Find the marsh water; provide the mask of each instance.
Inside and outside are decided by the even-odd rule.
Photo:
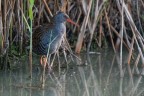
[[[44,76],[42,69],[43,70],[40,65],[37,57],[34,57],[33,63],[32,78],[30,78],[30,74],[28,60],[27,58],[19,59],[15,60],[11,60],[12,66],[11,70],[1,70],[0,73],[0,96],[144,96],[144,79],[142,75],[137,74],[139,70],[140,73],[142,71],[141,67],[137,69],[134,66],[134,62],[131,63],[133,64],[128,65],[127,62],[127,58],[126,58],[128,54],[125,51],[123,54],[123,58],[122,67],[120,67],[120,62],[119,55],[115,54],[113,51],[109,50],[104,50],[106,51],[100,51],[99,50],[100,54],[90,53],[92,54],[87,55],[83,53],[78,56],[78,58],[74,57],[73,58],[68,56],[67,55],[67,60],[68,64],[67,65],[63,56],[60,57],[60,60],[58,64],[57,59],[54,65],[61,64],[60,67],[54,67],[52,71],[53,72],[48,72],[48,70],[47,69]]]

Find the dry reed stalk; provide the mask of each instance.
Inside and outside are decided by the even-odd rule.
[[[99,31],[99,35],[98,40],[99,38],[98,42],[99,40],[98,45],[100,48],[102,44],[102,34],[103,36],[102,27],[102,16],[100,19],[100,26]]]
[[[24,10],[23,0],[20,0],[19,3],[19,11],[18,9],[20,17],[19,20],[20,18],[19,22],[20,20],[20,25],[22,26],[19,26],[20,34],[20,40],[19,44],[20,48],[20,52],[18,53],[22,54],[23,48],[23,39],[24,35],[23,37],[24,33],[24,27],[23,29],[24,25],[23,17],[21,16],[22,14],[20,8],[23,10]]]
[[[17,32],[18,38],[20,38],[21,31],[21,18],[19,9],[21,8],[20,5],[20,0],[17,0],[16,3],[16,10],[15,8],[16,12],[16,17],[17,21],[16,26],[18,26],[17,29],[18,34]],[[19,50],[17,51],[19,51],[18,54],[20,52],[21,44],[20,39],[18,41]]]
[[[88,21],[89,15],[90,17],[90,12],[92,4],[92,0],[90,0],[90,1],[87,8],[88,8],[88,12],[84,6],[85,3],[86,5],[86,1],[83,0],[82,3],[83,8],[84,8],[86,13],[87,13],[85,17],[84,18],[83,23],[80,30],[80,35],[79,33],[78,39],[76,45],[75,51],[76,53],[80,53],[82,46],[84,35]]]
[[[13,14],[12,10],[12,6],[11,5],[8,9],[7,16],[7,22],[6,20],[7,24],[6,27],[7,25],[7,45],[8,49],[10,46],[9,45],[9,41],[11,44],[12,40],[12,26],[13,28],[12,22]],[[11,3],[10,2],[10,4],[11,4]],[[11,36],[11,37],[10,38],[10,36]]]
[[[40,0],[40,7],[38,9],[38,18],[37,23],[38,21],[38,27],[40,25],[40,21],[42,14],[43,16],[44,5]],[[49,19],[48,20],[49,22]]]
[[[54,0],[55,4],[54,2],[54,12],[58,11],[56,10],[59,9],[60,9],[59,6],[58,0]]]
[[[128,69],[128,72],[131,80],[133,81],[133,75],[132,70],[130,66],[130,64],[127,65]]]
[[[45,5],[47,10],[51,17],[53,17],[53,14],[52,13],[45,0],[43,0],[43,1]]]
[[[4,2],[4,6],[3,19],[2,17],[3,21],[3,28],[2,26],[3,30],[3,52],[5,50],[4,45],[6,45],[6,31],[7,33],[6,28],[6,14],[7,10],[6,12],[7,7],[5,6],[7,6],[6,2],[7,4],[6,0]],[[4,52],[4,54],[5,54],[5,53]]]
[[[124,3],[124,0],[122,0],[122,4],[121,17],[121,22],[122,20],[121,25],[121,30],[120,35],[121,35],[120,48],[120,64],[121,68],[123,64],[122,58],[123,56],[122,51],[123,53],[123,35],[124,31],[123,33],[124,29],[124,13],[123,15],[124,11],[123,7]]]
[[[4,47],[2,49],[3,52],[2,53],[3,53],[3,55],[7,56],[8,54],[6,54],[9,47],[9,40],[8,40],[8,37],[9,37],[9,27],[8,27],[8,24],[9,22],[7,22],[8,21],[7,18],[8,18],[8,15],[10,15],[8,14],[9,12],[8,6],[10,5],[8,4],[9,2],[8,1],[5,1],[3,2],[3,8],[5,9],[2,11],[1,12],[4,12],[2,13],[3,15],[2,15],[3,17],[2,17],[2,23],[3,25],[2,25],[2,32],[4,32],[2,33],[3,36],[2,36],[2,43],[4,44],[2,46]],[[7,62],[7,59],[6,62]],[[6,54],[6,55],[5,54]]]
[[[79,7],[78,9],[79,11],[78,12],[79,14],[76,21],[76,23],[77,25],[80,20],[82,13],[82,11]],[[74,25],[73,33],[77,32],[76,31],[76,28],[78,27],[75,26]],[[78,28],[78,29],[79,29],[80,28]]]
[[[135,42],[137,46],[139,52],[141,56],[141,59],[143,65],[144,63],[144,58],[141,47],[139,46],[138,41],[135,35],[134,36]]]
[[[126,18],[128,22],[128,24],[129,24],[132,31],[133,37],[137,47],[140,55],[141,57],[142,65],[144,65],[144,58],[142,48],[144,50],[143,38],[137,28],[134,22],[134,20],[133,20],[131,15],[129,11],[127,6],[126,6],[125,2],[123,2],[120,0],[117,1],[117,5],[119,8],[119,10],[121,10],[120,7],[122,5],[124,6],[122,7],[124,11],[125,16],[126,14]],[[129,59],[128,60],[130,60],[130,56]],[[130,61],[127,62],[129,63]]]
[[[10,9],[11,13],[9,14],[11,14],[10,18],[11,18],[9,23],[10,29],[9,33],[9,37],[10,47],[9,45],[10,49],[9,47],[11,53],[11,47],[13,43],[13,38],[14,40],[13,35],[13,24],[14,26],[13,22],[14,21],[13,18],[14,13],[13,15],[14,11],[13,13],[15,2],[16,1],[11,1],[10,4]]]
[[[128,63],[129,65],[132,57],[134,42],[134,37],[132,37],[132,40],[129,53],[128,59]]]
[[[3,19],[3,25],[4,37],[4,45],[6,41],[6,31],[7,33],[6,29],[7,25],[6,27],[6,19],[7,7],[7,1],[5,0],[4,2],[4,6]]]
[[[122,56],[122,47],[123,43],[122,45],[123,38],[124,24],[124,18],[123,14],[124,16],[123,7],[123,2],[122,5],[118,7],[119,11],[121,15],[121,28],[119,34],[121,38],[122,39],[117,38],[115,46],[117,51],[120,47],[120,52],[121,56],[120,57]],[[124,2],[123,0],[121,1]],[[121,59],[122,59],[122,58],[121,57]]]
[[[108,27],[109,32],[112,45],[115,53],[116,53],[116,49],[114,43],[112,33],[110,27],[109,19],[108,18],[106,10],[104,10],[105,14],[105,16]]]
[[[44,16],[46,16],[47,21],[50,22],[50,19],[48,15],[47,14],[46,10],[44,8]]]
[[[116,29],[111,25],[110,26],[112,30],[114,34],[115,33],[117,37],[118,38],[122,39],[120,35],[118,33]],[[122,41],[123,43],[128,50],[129,52],[130,46],[128,46],[126,42],[123,40]]]
[[[92,1],[89,1],[89,5],[88,6],[86,0],[83,0],[80,2],[82,6],[82,10],[84,11],[84,15],[86,16],[88,12],[88,10],[90,10],[91,5],[90,2]],[[88,9],[88,8],[89,8],[90,9]]]
[[[140,0],[143,7],[144,7],[144,2],[141,0]]]
[[[135,61],[132,71],[133,74],[134,72],[134,68],[136,72],[138,74],[140,74],[140,72],[138,68],[138,64],[140,60],[140,55],[139,53]]]
[[[144,64],[144,57],[142,53],[143,53],[138,43],[138,40],[142,46],[142,49],[144,49],[144,45],[142,41],[143,41],[142,35],[141,37],[139,30],[138,32],[137,28],[134,23],[131,16],[130,15],[127,9],[126,10],[126,6],[124,7],[125,9],[125,13],[128,15],[126,15],[128,19],[130,25],[135,39],[136,44],[138,48],[139,53],[141,54],[142,64]]]
[[[105,1],[101,2],[101,4],[99,0],[97,0],[96,3],[95,10],[94,8],[95,12],[94,10],[95,15],[94,13],[94,19],[92,23],[91,22],[92,28],[90,31],[90,39],[88,44],[87,53],[90,51],[90,47],[92,42],[94,31],[95,31],[98,20],[98,16],[101,15],[100,12],[101,10],[102,12],[103,7],[102,6],[104,5]],[[98,4],[100,3],[100,5]]]
[[[141,31],[143,36],[144,36],[144,31],[142,30],[144,30],[142,26],[142,23],[140,19],[141,15],[140,17],[140,13],[139,9],[140,11],[139,5],[138,1],[139,2],[138,0],[136,2],[136,6],[137,12],[136,10],[137,14],[137,17],[139,25],[140,31]]]
[[[2,3],[1,0],[0,1],[0,54],[2,54],[3,44],[3,25],[2,18],[3,20],[2,16],[1,3]]]
[[[128,48],[130,48],[131,43],[130,42],[131,39],[130,36],[128,36],[126,29],[126,27],[124,27],[124,39],[126,39],[126,43]]]

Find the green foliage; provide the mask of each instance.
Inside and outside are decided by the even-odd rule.
[[[33,20],[33,15],[32,8],[30,6],[29,12],[29,16],[30,20]]]
[[[8,52],[7,61],[8,62],[10,63],[10,70],[12,68],[13,69],[15,65],[13,65],[15,64],[10,62],[12,62],[20,60],[26,60],[27,56],[27,51],[23,51],[20,55],[19,51],[19,47],[13,44],[12,46],[11,44],[11,50]],[[5,56],[4,58],[6,58]]]
[[[29,17],[32,22],[33,19],[33,10],[32,9],[34,5],[34,0],[29,0],[30,4],[29,9]]]
[[[33,8],[34,2],[34,0],[30,0],[30,4]]]
[[[33,13],[32,9],[34,5],[34,0],[29,0],[30,2],[29,12],[30,24],[30,31],[29,29],[30,33],[30,53],[32,53],[32,23],[33,17]]]
[[[19,55],[18,48],[17,46],[13,46],[12,44],[11,49],[11,54],[14,55]]]
[[[32,24],[33,16],[33,10],[32,9],[34,5],[34,0],[29,0],[30,5],[29,8],[29,15],[30,21]],[[31,25],[31,27],[32,27],[32,26]]]

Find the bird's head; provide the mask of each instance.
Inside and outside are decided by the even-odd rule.
[[[59,11],[59,13],[58,11],[56,15],[54,15],[54,22],[57,23],[62,23],[66,22],[66,21],[75,25],[78,26],[75,22],[72,21],[66,13]]]

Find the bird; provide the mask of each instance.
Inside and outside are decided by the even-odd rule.
[[[79,26],[74,22],[73,22],[67,14],[61,11],[58,12],[53,16],[49,24],[43,25],[40,26],[36,28],[32,36],[33,36],[32,39],[33,52],[37,54],[38,55],[40,55],[40,64],[45,67],[47,63],[47,55],[50,55],[56,53],[61,45],[64,35],[66,32],[66,28],[65,23],[66,21],[71,23],[77,26]]]

